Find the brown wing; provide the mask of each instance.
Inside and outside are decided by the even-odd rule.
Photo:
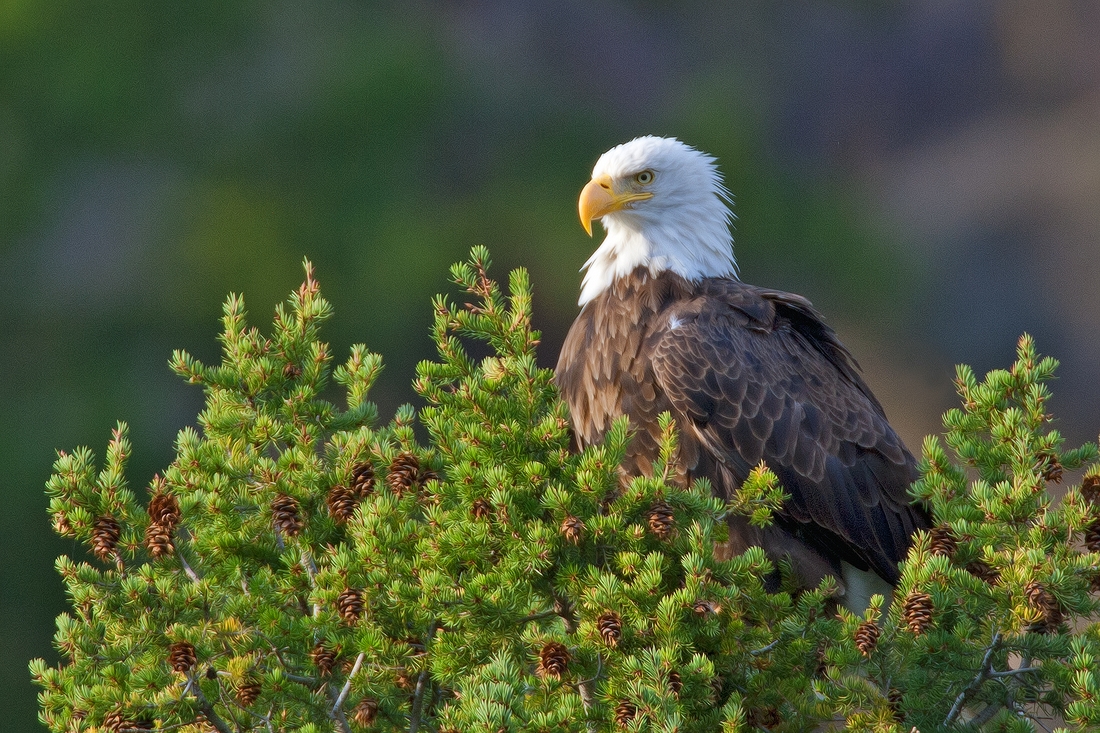
[[[915,461],[887,421],[881,407],[861,378],[854,360],[805,299],[789,294],[763,290],[731,281],[709,281],[695,298],[672,305],[662,326],[651,333],[652,368],[682,427],[699,442],[696,471],[710,472],[717,491],[727,495],[761,459],[777,474],[790,497],[777,523],[825,556],[843,559],[895,583],[913,531],[929,524],[923,509],[911,506],[906,489],[916,477]]]

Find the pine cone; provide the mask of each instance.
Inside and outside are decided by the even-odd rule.
[[[782,722],[778,709],[773,706],[767,706],[760,708],[753,708],[749,710],[746,717],[748,723],[751,728],[759,728],[770,729],[778,725]]]
[[[1060,483],[1062,479],[1064,469],[1057,454],[1052,452],[1041,452],[1038,457],[1040,461],[1039,468],[1041,477],[1047,482]]]
[[[637,716],[637,709],[635,705],[629,701],[624,700],[617,703],[614,713],[616,724],[621,727],[625,727]]]
[[[372,493],[375,481],[375,472],[373,466],[368,462],[364,461],[356,464],[352,470],[351,490],[355,493],[360,500],[364,499]]]
[[[74,532],[73,528],[67,516],[63,512],[59,512],[54,515],[53,527],[56,533],[61,536],[66,537],[72,536]]]
[[[286,537],[295,537],[301,532],[303,525],[297,500],[285,494],[278,494],[272,502],[271,507],[274,527]]]
[[[541,675],[559,680],[566,671],[571,660],[571,656],[567,648],[562,643],[552,641],[546,643],[542,648],[539,655],[539,671]]]
[[[120,711],[114,710],[104,717],[102,726],[104,730],[110,733],[117,733],[125,727],[129,728],[129,721],[126,720]]]
[[[172,494],[165,493],[159,487],[157,492],[151,498],[147,508],[147,512],[152,522],[160,524],[165,527],[171,532],[176,528],[181,518],[181,511],[177,497]]]
[[[364,603],[361,591],[357,589],[350,588],[343,591],[339,596],[337,600],[337,605],[340,616],[347,624],[353,624],[361,617],[364,607]]]
[[[934,609],[931,596],[925,592],[913,591],[905,599],[902,610],[903,618],[909,630],[916,635],[922,634],[930,627],[932,619],[932,613]]]
[[[248,677],[242,681],[240,685],[236,688],[236,701],[243,707],[250,707],[260,696],[262,692],[262,685],[261,681],[253,677]]]
[[[668,688],[674,695],[679,696],[682,686],[682,680],[680,674],[674,670],[667,673],[667,680]]]
[[[575,516],[567,515],[560,526],[560,531],[566,541],[571,544],[575,545],[579,545],[583,539],[585,527],[583,521]]]
[[[857,647],[863,656],[869,657],[876,646],[881,632],[879,627],[874,621],[862,621],[855,631],[854,638]]]
[[[145,544],[151,556],[156,559],[173,554],[174,548],[172,537],[172,531],[168,526],[156,521],[152,521],[147,527],[145,533]]]
[[[651,532],[661,541],[668,539],[672,532],[674,525],[674,517],[672,508],[662,500],[658,500],[652,506],[647,515],[648,526]]]
[[[168,661],[173,670],[180,673],[188,673],[194,668],[197,663],[196,651],[193,645],[186,641],[176,641],[170,645]]]
[[[1030,606],[1042,614],[1042,622],[1046,630],[1053,630],[1064,621],[1063,611],[1060,604],[1052,592],[1042,583],[1035,581],[1030,581],[1024,590]]]
[[[1000,572],[981,560],[975,560],[968,563],[965,568],[967,572],[991,586],[999,584],[1000,579]]]
[[[1084,541],[1087,549],[1091,552],[1100,553],[1100,518],[1092,522],[1086,529],[1084,536]]]
[[[720,610],[720,606],[711,601],[703,599],[697,599],[692,606],[693,613],[700,619],[705,619],[712,615],[716,615]]]
[[[614,612],[606,612],[597,619],[597,627],[603,640],[608,646],[613,647],[617,646],[622,636],[622,621],[620,616]]]
[[[321,677],[329,677],[336,664],[338,655],[337,650],[327,647],[322,643],[318,643],[311,652],[311,660],[317,669]]]
[[[330,515],[337,524],[345,524],[353,518],[359,499],[355,492],[342,484],[337,484],[330,488],[326,497],[326,502]]]
[[[1100,469],[1093,467],[1084,476],[1081,483],[1080,492],[1083,498],[1091,505],[1100,505]]]
[[[92,537],[92,550],[99,559],[106,562],[114,557],[121,532],[121,528],[118,521],[108,514],[97,518],[94,523]]]
[[[890,687],[887,694],[887,699],[896,719],[900,721],[904,719],[904,717],[901,713],[901,703],[903,699],[903,693],[895,687]]]
[[[399,496],[412,489],[418,485],[420,474],[420,462],[416,455],[408,451],[399,454],[390,465],[386,478],[388,486]]]
[[[951,558],[954,556],[957,550],[957,539],[948,525],[941,525],[930,530],[930,538],[929,551],[932,556],[940,556]]]
[[[470,513],[476,519],[484,519],[490,517],[493,512],[492,504],[487,500],[485,498],[479,497],[472,503]]]
[[[357,705],[352,715],[352,721],[357,725],[361,727],[369,727],[376,720],[379,708],[378,702],[371,698],[363,698]]]

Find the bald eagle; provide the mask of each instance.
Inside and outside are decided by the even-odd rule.
[[[579,304],[581,309],[564,342],[554,379],[570,408],[573,431],[580,447],[599,442],[617,416],[628,415],[634,434],[621,470],[627,476],[649,473],[659,445],[658,415],[670,411],[679,429],[678,474],[685,482],[705,475],[719,497],[728,498],[761,460],[776,473],[789,498],[770,527],[758,529],[739,516],[729,517],[729,540],[721,554],[737,553],[760,545],[773,560],[787,559],[798,587],[813,588],[826,576],[835,578],[842,604],[861,611],[872,593],[888,594],[899,578],[898,563],[906,556],[913,531],[930,526],[926,510],[911,503],[906,491],[917,474],[915,460],[887,420],[882,407],[860,375],[858,364],[806,298],[750,285],[739,281],[733,252],[731,200],[712,157],[675,139],[647,136],[617,146],[600,157],[579,199],[580,219],[591,236],[593,219],[602,220],[607,236],[586,263]]]

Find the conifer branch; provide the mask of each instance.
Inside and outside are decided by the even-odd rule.
[[[350,691],[352,680],[359,670],[365,658],[365,652],[360,652],[357,657],[344,685],[334,702],[333,709],[334,713],[342,707]]]
[[[1093,443],[1066,451],[1044,408],[1054,360],[1038,358],[1029,339],[1021,339],[1016,366],[977,379],[969,368],[959,368],[961,407],[945,415],[945,437],[928,439],[913,494],[930,508],[939,537],[922,536],[901,570],[901,591],[919,590],[937,598],[903,612],[831,619],[820,611],[836,584],[796,597],[766,593],[759,571],[770,562],[760,547],[726,560],[712,552],[730,513],[765,527],[784,502],[778,478],[760,465],[729,503],[714,497],[708,484],[673,485],[675,432],[670,417],[663,421],[661,462],[652,475],[623,485],[617,468],[629,449],[629,425],[618,420],[600,446],[571,450],[569,419],[548,371],[537,367],[527,274],[515,271],[506,294],[490,277],[487,252],[480,248],[454,273],[475,303],[469,310],[435,299],[436,360],[419,364],[415,384],[427,406],[403,409],[380,427],[366,394],[382,363],[360,345],[335,373],[316,329],[331,313],[309,268],[304,286],[277,312],[270,337],[246,323],[243,299],[232,297],[225,310],[222,362],[209,367],[177,351],[172,368],[207,393],[198,428],[179,432],[176,459],[159,475],[144,509],[125,488],[123,435],[114,435],[103,472],[89,449],[60,452],[47,488],[55,530],[98,547],[106,569],[137,544],[144,526],[147,555],[110,570],[59,558],[58,567],[74,609],[58,619],[57,646],[67,660],[55,667],[36,659],[31,665],[46,728],[61,733],[88,719],[107,730],[139,730],[153,717],[165,731],[198,724],[222,733],[262,733],[318,726],[337,731],[497,730],[504,714],[567,733],[603,730],[723,729],[744,726],[867,730],[887,700],[898,715],[978,732],[1013,715],[1025,719],[1055,709],[1077,730],[1100,724],[1094,672],[1100,640],[1082,631],[1100,608],[1092,560],[1082,550],[1100,544],[1100,454]],[[1045,633],[995,634],[988,619],[1016,618],[1024,602]],[[1045,483],[1084,466],[1085,479],[1055,503]],[[320,396],[329,377],[348,391],[346,412]],[[392,683],[403,692],[385,700],[350,690],[368,676],[374,693]],[[463,347],[469,338],[494,352],[479,361]],[[205,675],[223,681],[209,700],[198,685]],[[1007,651],[1021,653],[1015,669],[1000,669]],[[946,642],[909,643],[934,629]],[[425,425],[430,442],[422,445],[412,425]],[[704,677],[712,681],[709,695],[694,689]],[[395,650],[413,658],[389,662]]]
[[[996,631],[990,644],[986,650],[977,674],[971,682],[957,696],[943,723],[945,728],[951,725],[962,711],[968,699],[976,693],[984,682],[988,679],[993,671],[991,665],[991,659],[993,655],[1001,646],[1001,631]]]
[[[325,683],[325,689],[331,702],[333,702],[333,706],[329,713],[329,717],[335,724],[341,733],[351,733],[350,727],[343,709],[343,700],[340,696],[336,694],[331,685]],[[346,697],[347,692],[350,688],[347,684],[350,684],[350,674],[349,681],[345,686],[341,694]]]
[[[197,702],[199,709],[210,724],[220,733],[233,733],[228,724],[218,716],[213,707],[203,693],[197,681],[192,678],[189,681],[189,687]]]
[[[410,720],[409,733],[417,733],[420,723],[422,712],[424,695],[429,683],[429,671],[426,664],[418,676],[410,714]],[[438,622],[432,622],[425,636],[423,646],[426,652],[439,626]]]

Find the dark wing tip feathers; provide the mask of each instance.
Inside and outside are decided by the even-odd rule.
[[[733,463],[739,482],[750,467],[763,459],[780,477],[792,498],[779,520],[798,524],[798,534],[820,549],[839,554],[857,567],[870,568],[892,583],[897,581],[897,564],[907,553],[910,533],[928,523],[923,510],[909,505],[907,487],[916,478],[915,461],[887,422],[881,406],[860,377],[856,361],[804,298],[723,280],[720,288],[705,295],[712,303],[691,303],[692,317],[681,319],[681,326],[658,333],[652,355],[654,372],[676,410],[691,418],[695,437],[722,462]]]

